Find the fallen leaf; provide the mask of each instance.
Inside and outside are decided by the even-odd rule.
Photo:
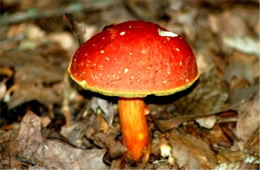
[[[101,143],[108,149],[109,154],[111,158],[118,158],[118,157],[123,155],[127,150],[123,144],[118,141],[115,140],[115,134],[102,133],[98,133],[94,135],[94,141],[99,143],[99,147]]]
[[[228,63],[228,64],[224,72],[225,79],[230,85],[234,78],[238,78],[243,79],[247,81],[251,84],[253,84],[255,77],[254,69],[252,66],[256,63],[258,62],[257,57],[252,55],[246,55],[242,53],[237,52],[233,52],[231,56],[229,56]]]
[[[259,88],[256,93],[248,101],[244,101],[244,103],[242,103],[240,107],[237,111],[238,111],[238,119],[236,127],[236,133],[239,139],[238,144],[242,151],[245,147],[245,144],[256,130],[259,129],[260,119],[259,115],[260,111],[259,104]]]
[[[235,35],[237,36],[239,35],[241,36],[245,34],[247,30],[246,24],[244,20],[239,16],[237,15],[235,10],[225,10],[224,12],[218,15],[215,15],[211,14],[209,18],[209,23],[211,28],[213,32],[218,33],[223,35],[223,37]]]
[[[15,71],[14,78],[14,85],[15,87],[12,92],[13,92],[9,99],[8,104],[9,109],[13,108],[19,105],[32,100],[37,100],[42,103],[47,105],[60,102],[62,98],[62,83],[64,72],[66,71],[67,61],[66,55],[60,55],[59,53],[65,51],[59,50],[54,51],[52,55],[50,51],[47,55],[41,52],[40,48],[39,50],[14,50],[5,52],[1,57],[1,66],[13,67]],[[52,50],[47,48],[45,51]]]
[[[233,151],[226,149],[218,149],[218,151],[216,152],[218,152],[217,156],[219,164],[220,163],[232,163],[239,162],[243,161],[243,160],[245,157],[246,156],[243,152],[239,151]]]
[[[202,169],[200,168],[206,169],[210,169],[215,168],[217,164],[217,160],[214,153],[210,148],[207,143],[204,142],[197,139],[193,136],[184,133],[177,130],[172,130],[170,134],[169,141],[172,147],[172,152],[174,159],[175,157],[176,162],[180,168],[185,167],[188,169]]]
[[[28,111],[24,117],[21,123],[19,132],[15,140],[11,141],[12,145],[11,151],[9,156],[13,156],[17,159],[23,162],[30,162],[30,168],[36,166],[51,169],[91,169],[104,169],[107,167],[102,163],[103,156],[107,150],[101,149],[96,149],[84,150],[75,148],[68,144],[64,142],[58,140],[50,139],[44,139],[41,134],[41,119],[32,112]],[[10,167],[11,168],[18,165],[11,164]],[[9,157],[5,157],[5,159],[9,159]]]
[[[82,119],[81,119],[74,123],[68,126],[63,126],[60,133],[70,141],[70,143],[71,143],[78,147],[81,147],[83,140],[84,135],[87,139],[92,139],[95,134],[99,132],[104,132],[108,130],[108,128],[107,123],[106,123],[101,115],[97,115],[96,113],[92,112],[93,113],[89,113]],[[105,126],[105,130],[104,128]]]
[[[251,136],[249,140],[248,141],[245,146],[246,146],[245,148],[246,152],[247,152],[252,155],[258,155],[259,158],[260,156],[259,157],[260,149],[260,144],[259,146],[260,140],[260,131],[258,130],[256,130]]]
[[[178,126],[182,123],[189,120],[195,119],[195,118],[214,114],[222,111],[222,108],[228,97],[228,95],[225,88],[222,87],[223,77],[218,73],[216,69],[213,69],[208,72],[201,75],[198,83],[194,89],[187,95],[176,101],[176,102],[172,103],[172,107],[167,104],[167,108],[171,107],[172,109],[165,112],[170,112],[171,116],[164,120],[160,120],[161,115],[159,115],[163,113],[156,113],[157,118],[156,119],[156,123],[160,129],[160,130],[165,131],[174,128]]]
[[[125,3],[124,4],[129,11],[131,13],[138,18],[144,20],[151,20],[155,19],[159,17],[160,13],[159,11],[164,11],[167,6],[169,5],[168,1],[163,1],[161,2],[157,1],[153,1],[141,0],[137,1],[133,0],[127,0],[123,2]]]
[[[229,97],[230,103],[231,104],[230,109],[236,110],[240,108],[241,104],[243,104],[243,102],[248,101],[256,94],[259,88],[259,84],[258,84],[256,85],[255,85],[243,88],[231,89]]]
[[[249,54],[253,54],[259,56],[259,40],[256,40],[250,37],[243,37],[235,36],[237,37],[224,36],[222,42],[227,46],[238,50],[245,53]]]
[[[83,121],[78,121],[76,122],[66,126],[63,126],[60,132],[64,137],[68,139],[69,142],[78,147],[81,147],[83,143],[83,136],[84,136],[88,126],[88,123],[87,123]]]
[[[92,97],[89,103],[88,104],[88,108],[90,108],[96,112],[97,112],[99,108],[103,111],[106,119],[109,125],[112,125],[113,121],[113,120],[115,113],[114,107],[112,103],[107,101],[107,100],[97,97]]]

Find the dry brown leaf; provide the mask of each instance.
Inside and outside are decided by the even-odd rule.
[[[255,77],[255,75],[253,67],[254,63],[257,63],[258,61],[257,57],[253,55],[248,55],[241,53],[237,52],[233,52],[231,56],[229,58],[229,62],[226,69],[225,70],[224,77],[225,75],[225,79],[229,84],[235,78],[239,78],[243,79],[247,81],[251,84],[253,84]]]
[[[94,137],[94,141],[99,143],[105,145],[105,148],[107,148],[110,156],[112,158],[118,158],[118,157],[123,155],[127,150],[123,144],[118,141],[115,140],[115,136],[113,134],[103,133],[96,133]]]
[[[227,149],[223,150],[225,149],[219,149],[218,152],[217,156],[219,164],[220,163],[232,163],[244,161],[242,160],[245,158],[245,154],[243,152],[239,151],[231,151]]]
[[[95,134],[99,132],[103,132],[102,133],[107,131],[109,127],[107,123],[101,115],[97,115],[97,114],[93,112],[91,113],[92,112],[88,113],[84,119],[81,119],[76,122],[72,123],[71,125],[67,125],[62,127],[61,134],[69,140],[70,142],[71,143],[78,147],[81,147],[83,143],[82,144],[84,135],[87,139],[92,139]]]
[[[112,125],[113,121],[113,120],[115,113],[114,107],[112,103],[107,101],[107,100],[97,97],[92,97],[89,103],[88,104],[88,109],[92,109],[93,111],[97,112],[99,108],[103,111],[106,119],[109,125]]]
[[[61,101],[62,95],[62,82],[64,73],[66,69],[68,59],[65,54],[61,55],[60,53],[64,53],[64,50],[59,50],[56,46],[56,51],[51,47],[44,50],[48,53],[47,55],[40,51],[44,49],[26,51],[16,50],[8,51],[1,56],[1,61],[0,66],[13,67],[15,71],[14,79],[14,83],[15,87],[9,101],[7,101],[9,109],[13,108],[23,103],[33,100],[37,100],[42,103],[47,105],[50,104],[57,103]]]
[[[83,121],[79,121],[74,123],[73,123],[69,125],[63,126],[60,133],[66,138],[67,138],[69,142],[78,147],[81,147],[83,143],[83,139],[82,139],[85,134],[85,132],[89,124]]]
[[[248,141],[246,145],[246,146],[245,150],[249,153],[256,156],[260,157],[260,144],[259,146],[260,142],[260,131],[258,130],[256,130],[252,135]]]
[[[33,168],[34,166],[52,169],[85,169],[100,168],[104,169],[107,167],[103,164],[102,160],[105,150],[103,149],[98,149],[84,150],[75,148],[68,144],[64,142],[57,140],[50,139],[48,140],[43,138],[41,134],[41,119],[32,112],[28,111],[24,117],[21,123],[20,128],[18,135],[15,140],[11,141],[12,145],[11,151],[9,156],[16,158],[12,158],[18,160],[18,161],[30,163],[29,165]],[[17,163],[15,164],[9,164],[10,168],[20,168]],[[9,157],[5,157],[5,159],[9,160]]]
[[[230,108],[235,110],[239,109],[239,108],[243,102],[250,100],[250,98],[252,98],[257,92],[259,88],[259,84],[255,85],[243,88],[239,88],[231,90],[230,93],[229,99],[231,104],[231,107]]]
[[[153,20],[159,17],[168,5],[169,5],[168,0],[162,1],[141,0],[135,1],[137,0],[126,0],[124,2],[127,8],[130,12],[138,18],[144,20]]]
[[[233,14],[230,10],[226,10],[228,11],[224,11],[222,14],[215,16],[216,15],[211,15],[209,19],[211,28],[214,32],[222,34],[225,36],[229,36],[236,35],[236,36],[245,34],[247,30],[246,25],[243,19],[234,13]]]
[[[230,138],[225,133],[223,129],[221,128],[222,126],[218,124],[217,124],[209,131],[202,131],[201,137],[203,141],[205,141],[210,145],[215,146],[224,147],[228,148],[232,146],[232,142]],[[198,131],[200,131],[199,129]]]
[[[223,77],[218,73],[216,69],[213,69],[208,72],[201,75],[199,81],[197,85],[192,92],[173,103],[172,109],[169,112],[173,115],[165,120],[157,120],[156,119],[156,123],[162,131],[168,130],[174,128],[178,126],[182,123],[186,121],[191,120],[198,117],[215,114],[223,110],[222,108],[228,97],[226,90],[222,87]],[[162,113],[157,113],[157,117],[161,118],[160,117]],[[171,107],[168,104],[167,108]]]
[[[217,161],[215,155],[207,143],[204,142],[199,140],[192,136],[184,133],[177,130],[172,130],[170,134],[170,136],[169,141],[172,147],[172,153],[179,167],[185,167],[188,169],[202,169],[200,168],[207,169],[211,169],[216,167],[217,163]]]
[[[246,101],[243,103],[242,104],[238,110],[238,119],[236,127],[236,133],[238,137],[240,140],[238,143],[239,146],[242,151],[245,147],[245,143],[247,142],[257,129],[259,130],[260,119],[259,115],[260,111],[259,104],[259,88],[257,91],[252,97],[249,101]]]

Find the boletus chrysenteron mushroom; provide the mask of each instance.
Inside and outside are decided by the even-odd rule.
[[[120,24],[107,27],[101,32],[97,34],[83,44],[76,52],[69,67],[69,72],[72,79],[85,89],[105,95],[120,97],[118,102],[120,121],[124,143],[127,149],[127,157],[136,161],[149,152],[149,134],[145,114],[145,110],[146,106],[143,100],[144,97],[151,94],[158,96],[170,95],[188,88],[197,80],[199,76],[195,58],[190,47],[183,37],[174,33],[170,32],[156,24],[150,22],[138,21],[129,21]]]

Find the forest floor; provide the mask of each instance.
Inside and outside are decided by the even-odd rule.
[[[254,0],[245,1],[241,0],[167,0],[163,1],[149,0],[128,0],[124,1],[116,0],[62,0],[58,1],[46,0],[42,1],[32,0],[21,1],[11,0],[0,0],[0,120],[0,169],[14,168],[83,169],[120,168],[201,169],[259,169],[260,160],[259,125],[260,120],[259,85],[259,37],[260,31],[259,8],[259,0]],[[182,35],[191,46],[196,57],[200,76],[199,81],[188,90],[174,95],[163,97],[148,96],[145,101],[150,109],[150,113],[147,117],[150,135],[151,151],[149,160],[137,162],[127,160],[123,155],[126,149],[123,145],[116,97],[107,97],[84,90],[70,79],[67,70],[69,64],[82,39],[86,40],[102,30],[105,26],[129,20],[146,20],[154,22],[171,31]]]

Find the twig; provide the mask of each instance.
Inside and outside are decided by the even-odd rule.
[[[67,73],[65,73],[64,76],[64,86],[63,97],[62,108],[62,112],[65,118],[67,127],[68,126],[71,125],[71,113],[69,107],[69,91],[71,90],[68,90],[72,87],[70,87],[69,78]]]
[[[74,33],[78,40],[80,46],[81,45],[88,39],[86,38],[87,36],[86,30],[87,24],[83,23],[75,22],[72,15],[68,13],[65,13],[65,17],[70,25],[71,25],[71,29],[73,33]]]

